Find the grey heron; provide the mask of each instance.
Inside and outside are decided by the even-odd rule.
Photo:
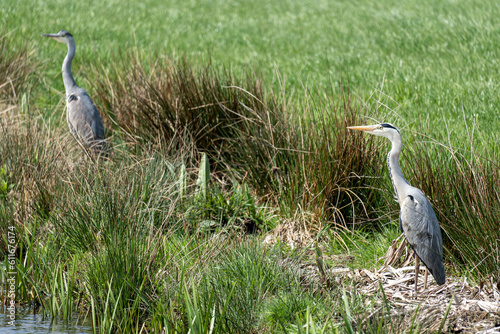
[[[105,129],[99,112],[87,92],[76,84],[71,71],[71,64],[74,57],[76,48],[73,36],[65,30],[61,30],[58,34],[42,34],[42,36],[51,38],[68,46],[68,52],[63,62],[62,69],[62,73],[63,81],[66,93],[67,117],[67,122],[71,133],[86,149],[90,149],[97,155],[107,156],[107,144],[105,140]]]
[[[387,157],[388,168],[394,189],[400,208],[399,226],[402,233],[404,233],[407,240],[415,253],[415,293],[417,292],[417,288],[419,264],[419,258],[431,273],[439,286],[445,283],[445,273],[443,261],[443,248],[442,237],[439,224],[434,211],[429,201],[421,190],[410,185],[403,175],[399,163],[399,159],[403,146],[401,134],[397,128],[391,124],[387,123],[381,124],[366,126],[350,126],[349,129],[354,130],[367,132],[367,133],[388,138],[392,142],[392,147]],[[425,281],[425,285],[427,285],[427,272],[426,270]]]

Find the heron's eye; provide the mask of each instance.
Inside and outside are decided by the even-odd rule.
[[[381,130],[383,129],[383,126],[381,126],[377,127]]]

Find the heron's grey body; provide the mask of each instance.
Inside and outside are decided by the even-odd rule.
[[[397,199],[400,205],[400,228],[411,246],[419,258],[429,270],[439,285],[445,284],[445,273],[443,261],[443,251],[442,236],[436,215],[429,201],[421,190],[410,185],[403,175],[399,165],[399,159],[402,148],[402,139],[398,129],[389,123],[377,124],[379,125],[370,126],[348,127],[351,129],[365,131],[372,134],[388,138],[392,144],[392,148],[388,155],[387,160],[389,170]]]
[[[66,93],[67,115],[67,120],[70,131],[80,143],[86,147],[92,149],[97,155],[107,155],[107,145],[105,139],[105,129],[99,112],[87,92],[76,84],[71,71],[71,64],[74,57],[76,48],[74,40],[71,34],[65,30],[61,30],[58,34],[43,34],[43,36],[52,38],[59,42],[67,44],[68,48],[68,52],[63,62],[62,69],[62,75]]]

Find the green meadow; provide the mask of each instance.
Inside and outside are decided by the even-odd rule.
[[[161,56],[187,57],[197,63],[211,62],[216,67],[232,68],[237,74],[252,71],[260,72],[266,85],[277,85],[277,71],[286,79],[286,86],[300,95],[303,86],[335,87],[337,93],[340,83],[362,99],[376,106],[374,91],[381,90],[392,98],[404,111],[388,115],[386,119],[401,125],[413,122],[432,121],[432,135],[445,133],[443,120],[453,124],[450,130],[463,129],[463,119],[476,123],[495,141],[498,137],[493,130],[500,126],[496,110],[499,100],[498,67],[500,16],[500,5],[495,1],[483,1],[480,6],[470,1],[381,1],[321,1],[299,2],[294,0],[274,2],[254,1],[172,1],[166,2],[145,0],[141,2],[75,2],[65,1],[3,2],[1,20],[4,27],[15,35],[15,40],[35,46],[40,60],[49,64],[44,80],[57,89],[62,90],[59,68],[66,49],[40,37],[40,33],[57,32],[64,28],[76,36],[78,50],[75,69],[84,75],[90,61],[97,58],[107,67],[111,67],[121,53],[134,48]]]
[[[311,1],[107,1],[0,1],[0,221],[1,281],[10,278],[9,245],[15,244],[16,303],[52,318],[74,319],[75,313],[88,320],[96,333],[373,333],[448,332],[457,319],[443,316],[417,308],[409,313],[387,298],[382,287],[373,297],[360,292],[358,278],[334,274],[337,267],[355,271],[380,269],[392,241],[399,237],[398,210],[384,159],[391,145],[385,140],[347,131],[346,126],[390,122],[401,129],[405,146],[400,163],[406,178],[429,197],[443,230],[445,268],[449,281],[465,278],[478,285],[499,280],[500,200],[500,114],[500,4],[496,1]],[[96,161],[84,153],[67,129],[61,65],[68,48],[40,35],[63,29],[73,33],[77,49],[72,68],[77,84],[86,89],[102,114],[112,148],[112,159]]]

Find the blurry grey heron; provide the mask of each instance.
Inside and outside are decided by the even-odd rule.
[[[352,126],[347,128],[354,130],[363,131],[371,134],[388,138],[392,142],[392,147],[387,158],[388,167],[396,196],[400,206],[399,228],[404,235],[415,253],[415,293],[417,292],[417,288],[419,264],[419,258],[432,274],[438,285],[445,284],[445,273],[443,261],[443,246],[441,233],[437,218],[431,205],[424,194],[421,190],[410,185],[403,175],[399,165],[399,159],[403,145],[401,135],[398,129],[391,124],[387,123],[368,126]],[[425,281],[425,287],[427,284],[427,272],[426,270]]]
[[[90,97],[84,89],[76,85],[71,70],[71,64],[75,54],[75,42],[73,36],[65,30],[61,30],[58,34],[42,34],[42,36],[49,37],[68,46],[68,52],[63,62],[62,69],[62,75],[66,93],[67,115],[67,122],[71,133],[85,148],[89,148],[97,155],[102,155],[107,156],[107,145],[105,139],[105,129],[99,112]]]

